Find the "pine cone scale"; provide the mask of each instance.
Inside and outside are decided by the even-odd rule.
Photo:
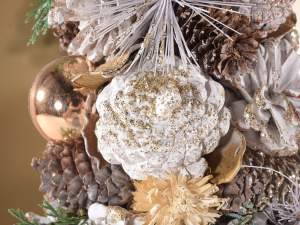
[[[89,157],[85,151],[85,147],[82,139],[79,139],[72,143],[65,144],[61,143],[48,143],[47,148],[41,159],[33,159],[32,163],[32,167],[40,173],[41,179],[41,183],[40,190],[45,193],[47,198],[59,201],[61,205],[67,207],[70,211],[75,212],[81,209],[86,209],[91,204],[95,202],[99,202],[103,204],[112,205],[126,205],[132,198],[131,193],[133,190],[133,185],[130,179],[120,166],[107,164],[102,168],[97,168]]]
[[[266,207],[268,203],[275,201],[282,201],[288,198],[289,190],[289,184],[282,175],[273,172],[267,169],[242,168],[233,182],[225,185],[221,189],[222,196],[231,198],[229,205],[230,210],[237,212],[247,203],[253,203],[258,210],[262,210]],[[300,167],[299,154],[291,157],[281,157],[277,158],[266,155],[264,153],[248,149],[244,158],[244,163],[245,165],[261,167],[270,168],[292,177],[300,177]]]

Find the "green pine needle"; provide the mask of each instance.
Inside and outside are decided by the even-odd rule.
[[[52,0],[34,0],[35,2],[31,5],[31,10],[27,13],[25,22],[28,23],[33,22],[34,24],[32,28],[32,34],[28,42],[28,45],[32,45],[35,44],[38,39],[40,35],[45,35],[47,32],[49,28],[48,21],[48,14],[51,8],[52,2]]]
[[[25,217],[25,212],[19,209],[9,209],[8,212],[20,222],[16,224],[19,225],[38,225],[38,223],[34,222],[30,222],[26,216]]]
[[[83,213],[80,215],[73,215],[65,211],[64,209],[60,208],[54,208],[49,202],[45,201],[39,206],[44,209],[45,215],[44,214],[45,217],[49,216],[54,218],[56,222],[50,224],[53,225],[86,225],[87,221],[86,217]],[[23,211],[19,209],[8,209],[9,213],[19,221],[16,225],[38,225],[40,224],[36,221],[31,221],[26,217],[26,213]]]
[[[253,203],[249,202],[243,204],[243,208],[242,206],[240,212],[236,213],[229,213],[225,215],[228,217],[234,219],[237,221],[237,225],[253,225],[253,216],[257,211],[254,207]]]

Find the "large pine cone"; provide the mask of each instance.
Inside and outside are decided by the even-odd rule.
[[[67,21],[69,22],[64,22],[64,23],[60,25],[55,25],[57,26],[53,27],[53,35],[59,39],[60,47],[63,51],[67,51],[68,48],[73,39],[74,39],[79,32],[79,27],[78,29],[79,23],[80,22],[73,22]]]
[[[188,46],[194,54],[199,64],[205,72],[211,75],[231,81],[235,80],[240,75],[254,68],[257,60],[256,53],[259,46],[259,41],[265,36],[265,32],[258,31],[252,27],[249,18],[240,14],[232,13],[221,10],[210,9],[208,15],[221,23],[214,23],[215,27],[208,22],[207,19],[192,13],[191,9],[178,6],[176,10],[177,18]]]
[[[277,201],[281,202],[285,199],[289,199],[289,190],[290,182],[280,174],[267,169],[246,168],[242,168],[234,181],[223,186],[221,190],[223,197],[228,197],[231,199],[229,203],[230,210],[238,212],[241,207],[249,202],[253,203],[258,210],[262,210],[266,207],[267,203]],[[271,157],[261,152],[248,149],[244,157],[244,165],[263,167],[267,167],[279,172],[292,179],[300,177],[300,154],[290,157]]]
[[[130,179],[120,166],[108,164],[99,169],[96,163],[89,158],[85,150],[84,144],[82,139],[78,139],[72,143],[62,143],[58,144],[51,142],[48,143],[41,159],[34,158],[32,162],[33,168],[39,172],[41,176],[41,183],[40,190],[47,195],[45,196],[53,200],[58,200],[61,205],[67,207],[71,212],[75,212],[81,209],[86,209],[92,203],[97,202],[108,205],[121,206],[125,206],[131,201],[132,197],[133,185]]]

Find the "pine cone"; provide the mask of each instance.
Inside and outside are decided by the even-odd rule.
[[[89,158],[85,150],[84,144],[82,139],[78,139],[72,143],[61,143],[57,144],[52,142],[48,143],[41,159],[34,158],[31,166],[41,174],[41,183],[40,190],[47,195],[45,196],[53,200],[59,200],[60,204],[68,208],[71,212],[75,212],[81,209],[87,209],[90,204],[97,202],[104,204],[118,206],[124,206],[130,202],[132,197],[133,185],[130,179],[120,166],[108,164],[99,170],[95,162]]]
[[[271,39],[265,40],[258,51],[257,55],[259,62],[254,70],[250,73],[244,75],[239,83],[239,93],[243,98],[230,103],[233,124],[243,133],[247,141],[247,146],[253,149],[261,150],[270,155],[277,156],[290,156],[297,153],[300,148],[299,138],[300,136],[300,100],[299,96],[300,90],[299,84],[300,80],[300,58],[293,49],[293,45],[286,38],[276,39]]]
[[[99,118],[95,131],[98,141],[98,147],[103,157],[112,164],[122,164],[123,168],[133,179],[142,180],[149,176],[163,178],[166,173],[178,172],[184,175],[202,176],[207,168],[207,163],[203,156],[208,154],[215,150],[222,136],[227,134],[230,124],[230,114],[228,109],[224,106],[224,89],[219,83],[207,78],[192,67],[185,71],[175,70],[169,73],[164,73],[164,67],[158,67],[155,73],[150,70],[137,71],[125,76],[118,76],[99,94],[96,102]],[[151,68],[146,64],[145,68]]]
[[[281,175],[270,170],[251,168],[242,168],[234,181],[229,184],[225,184],[222,188],[222,197],[228,197],[232,200],[229,202],[230,210],[237,212],[245,204],[251,202],[259,210],[263,210],[269,202],[277,201],[281,201],[288,198],[290,183]],[[296,178],[300,176],[300,154],[290,157],[271,157],[261,152],[248,149],[244,157],[244,165],[263,167],[267,167],[277,171],[291,178]]]
[[[177,11],[177,15],[178,21],[188,45],[194,54],[199,64],[206,73],[231,81],[236,77],[254,68],[257,60],[256,53],[259,46],[259,41],[265,36],[265,32],[262,32],[253,28],[248,17],[239,14],[227,12],[222,10],[210,10],[209,16],[219,21],[221,23],[214,23],[216,27],[207,22],[207,19],[197,15],[193,15],[191,10],[189,9],[178,6]]]
[[[251,8],[243,7],[240,8],[241,13],[247,15],[251,15],[251,23],[256,27],[264,30],[268,32],[268,33],[276,31],[287,19],[293,12],[293,4],[296,0],[241,0],[243,2],[248,3],[253,3],[256,5]],[[240,0],[237,2],[241,2]]]
[[[68,21],[60,25],[57,25],[53,28],[53,32],[54,36],[58,38],[60,43],[60,47],[63,51],[67,51],[68,47],[72,41],[76,36],[79,32],[79,27],[78,29],[79,23],[80,22],[72,22]]]

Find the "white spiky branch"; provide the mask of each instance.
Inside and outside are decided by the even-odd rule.
[[[129,68],[137,66],[140,70],[146,62],[151,62],[155,71],[158,65],[163,65],[167,69],[174,68],[180,58],[180,64],[184,67],[197,62],[187,44],[177,20],[174,8],[174,3],[183,7],[190,8],[192,12],[192,16],[198,15],[206,21],[217,30],[230,38],[218,25],[222,25],[228,29],[237,32],[209,15],[209,8],[234,12],[239,13],[238,11],[234,11],[231,7],[244,7],[246,8],[253,7],[254,4],[239,2],[204,0],[101,0],[96,1],[92,4],[83,4],[76,8],[73,19],[78,20],[97,21],[97,23],[90,25],[92,32],[91,43],[95,42],[102,39],[111,32],[123,26],[127,22],[135,18],[131,25],[127,28],[125,32],[120,32],[114,44],[114,48],[111,54],[111,57],[121,56],[136,51],[138,51]],[[178,55],[175,54],[175,46],[178,50]]]

